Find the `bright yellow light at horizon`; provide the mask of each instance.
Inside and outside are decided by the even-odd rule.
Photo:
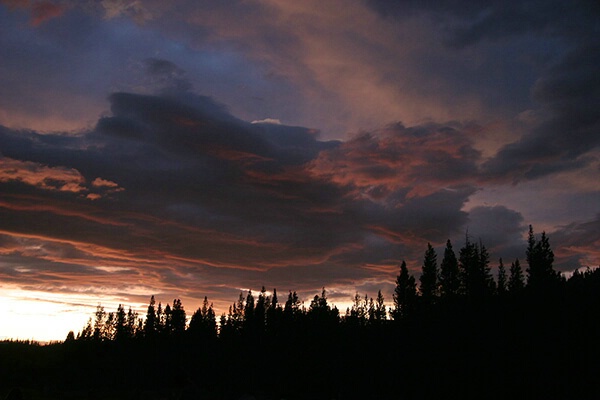
[[[12,339],[27,340],[31,339],[42,342],[64,340],[71,329],[76,333],[82,329],[95,310],[97,304],[91,304],[89,298],[85,298],[81,295],[50,293],[38,291],[25,291],[12,288],[0,288],[0,322],[0,340]],[[113,306],[109,299],[101,299],[109,301],[101,302],[107,310]]]

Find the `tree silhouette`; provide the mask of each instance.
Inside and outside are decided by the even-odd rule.
[[[451,241],[448,238],[444,252],[444,256],[441,264],[439,280],[441,296],[447,298],[451,298],[458,295],[460,288],[460,282],[458,261],[452,247]]]
[[[185,310],[180,299],[173,299],[173,307],[171,311],[171,330],[173,334],[178,335],[182,335],[186,328],[186,323],[187,319]]]
[[[122,341],[130,337],[127,327],[127,315],[123,305],[119,304],[117,311],[115,315],[114,324],[114,337],[116,341]]]
[[[270,306],[270,300],[269,296],[267,296],[265,287],[263,285],[257,299],[256,304],[254,311],[254,318],[255,320],[253,329],[260,334],[264,333],[265,329],[266,319],[268,307]]]
[[[321,295],[316,294],[310,304],[307,314],[308,319],[312,322],[313,325],[325,327],[337,324],[339,315],[339,310],[335,307],[331,307],[328,302],[325,288],[323,286]]]
[[[281,306],[278,301],[277,291],[278,290],[274,289],[271,298],[270,304],[267,310],[266,323],[266,328],[269,333],[277,335],[282,328],[284,317],[284,312]]]
[[[504,266],[502,258],[500,258],[499,261],[497,276],[497,292],[499,296],[504,296],[506,293],[508,288],[507,287],[507,281],[506,270]]]
[[[158,324],[158,320],[155,307],[156,301],[154,298],[154,294],[150,299],[150,304],[148,304],[148,308],[146,312],[146,318],[144,321],[144,336],[148,338],[152,338],[156,336],[156,333]]]
[[[417,296],[416,285],[414,277],[408,273],[406,262],[402,261],[400,268],[400,273],[397,277],[395,290],[393,295],[394,307],[392,311],[392,316],[395,320],[399,320],[410,315],[415,311],[416,307]]]
[[[109,338],[109,332],[107,329],[107,323],[108,319],[107,314],[104,309],[99,303],[96,309],[93,331],[93,339],[96,341],[101,341],[105,340]]]
[[[358,325],[366,325],[368,321],[369,307],[369,303],[368,296],[362,297],[357,291],[353,299],[353,304],[351,308],[347,310],[346,315],[346,320],[351,323]]]
[[[526,251],[528,267],[526,270],[527,274],[527,287],[535,291],[544,291],[548,289],[552,289],[560,280],[560,274],[553,270],[554,254],[550,247],[549,240],[544,231],[539,241],[536,241],[532,226],[529,225],[528,241],[527,251]]]
[[[213,303],[209,304],[208,298],[205,296],[201,307],[196,310],[191,317],[188,329],[189,334],[193,337],[201,340],[214,339],[217,335],[217,329],[216,316],[213,307]]]
[[[173,332],[172,315],[172,311],[171,307],[169,303],[168,302],[164,309],[163,315],[164,317],[162,327],[162,333],[167,336],[170,336]]]
[[[422,299],[425,304],[432,304],[437,296],[438,294],[438,276],[437,255],[434,248],[428,242],[424,258],[422,269],[422,273],[420,277],[420,292]]]
[[[493,279],[490,272],[489,263],[489,257],[486,247],[481,243],[478,245],[470,241],[467,233],[464,247],[461,248],[459,254],[459,266],[461,281],[461,292],[473,303],[477,303],[489,295],[493,292]]]
[[[520,292],[524,289],[525,285],[525,280],[519,259],[517,258],[511,265],[510,270],[510,274],[508,282],[508,289],[510,293],[515,294]]]
[[[163,310],[161,302],[159,302],[156,312],[156,322],[155,326],[157,335],[158,334],[162,334],[165,330],[166,320],[165,312]]]
[[[379,290],[375,303],[371,298],[369,309],[369,320],[371,323],[380,324],[386,320],[387,313],[385,303],[384,297],[382,294],[381,290]]]

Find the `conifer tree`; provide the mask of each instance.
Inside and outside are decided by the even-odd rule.
[[[144,325],[144,336],[148,338],[154,337],[156,335],[158,322],[155,307],[155,299],[154,295],[152,295],[148,306],[145,320]]]
[[[182,335],[186,328],[186,313],[183,305],[180,299],[173,299],[173,306],[171,312],[171,331],[176,335]]]
[[[266,290],[264,286],[262,286],[261,291],[256,302],[254,313],[255,317],[255,329],[261,332],[264,331],[265,327],[267,311],[270,304],[270,300],[266,293]]]
[[[127,330],[127,315],[123,305],[119,304],[115,317],[114,324],[114,339],[117,341],[122,341],[128,337]]]
[[[549,240],[545,232],[542,232],[541,239],[536,242],[532,226],[529,224],[528,243],[527,251],[526,251],[528,267],[526,270],[527,274],[527,287],[535,291],[552,289],[554,285],[560,281],[560,274],[553,270],[554,254],[550,247]]]
[[[381,290],[379,290],[374,304],[371,298],[372,307],[371,308],[372,310],[369,315],[371,323],[380,323],[385,320],[387,315],[385,303]]]
[[[350,321],[358,325],[366,325],[367,321],[368,313],[368,298],[367,294],[363,299],[357,291],[353,299],[353,304],[351,309],[347,311],[347,316]]]
[[[163,316],[164,314],[164,323],[162,326],[162,332],[166,335],[171,335],[173,331],[172,318],[172,311],[171,307],[167,302],[167,304],[164,309]]]
[[[93,331],[93,340],[100,341],[105,340],[106,336],[106,327],[105,329],[107,318],[107,314],[104,309],[99,303],[96,309]]]
[[[196,338],[203,340],[208,339],[212,339],[216,337],[217,333],[216,315],[213,309],[213,305],[209,303],[208,299],[205,295],[203,302],[203,305],[196,310],[191,317],[188,329],[189,334]]]
[[[137,312],[133,311],[130,305],[127,312],[126,333],[126,338],[132,338],[138,335],[138,327],[140,322],[141,322]]]
[[[281,306],[278,301],[277,291],[275,287],[272,295],[270,300],[270,304],[267,310],[266,324],[268,332],[274,333],[278,333],[281,329],[283,321],[283,310]]]
[[[244,323],[243,321],[244,330],[253,330],[255,326],[255,302],[254,297],[251,291],[249,289],[246,299],[243,313]]]
[[[310,321],[317,326],[323,327],[330,326],[334,323],[338,323],[339,311],[336,307],[332,307],[328,304],[326,291],[324,287],[322,289],[321,296],[315,295],[309,307],[307,314]]]
[[[394,308],[392,311],[392,317],[397,320],[408,316],[412,314],[416,307],[417,295],[415,278],[409,274],[405,261],[402,261],[400,269],[400,273],[397,277],[396,281],[396,285],[393,296]]]
[[[439,280],[441,296],[447,298],[455,297],[459,293],[460,283],[458,261],[452,247],[451,241],[448,239],[447,241],[443,259],[441,263]]]
[[[459,258],[459,265],[461,280],[461,292],[472,302],[477,303],[493,293],[493,288],[494,282],[490,272],[489,263],[489,255],[484,245],[480,241],[479,245],[471,242],[467,233],[464,247],[460,249]]]
[[[161,334],[164,332],[165,328],[166,321],[165,314],[163,310],[161,302],[159,302],[156,312],[156,333]]]
[[[514,294],[518,293],[523,290],[525,285],[525,281],[522,269],[518,257],[511,265],[510,270],[510,274],[508,282],[508,289],[510,293]]]
[[[503,262],[502,258],[500,258],[499,261],[497,277],[497,292],[499,296],[503,296],[506,294],[507,290],[507,280],[506,271]]]
[[[235,332],[241,332],[244,321],[245,300],[242,292],[240,292],[237,302],[232,305],[229,310],[229,318],[228,318],[231,322],[232,327]]]
[[[422,269],[422,273],[420,277],[420,291],[422,299],[425,304],[429,304],[433,303],[438,294],[438,276],[437,255],[434,248],[428,243],[424,258]]]
[[[301,317],[302,312],[301,307],[301,303],[298,296],[296,291],[289,291],[288,297],[284,306],[283,313],[284,319],[288,324],[291,323],[297,322]]]
[[[90,340],[94,338],[94,330],[92,326],[92,320],[90,317],[82,330],[77,336],[77,340],[81,340],[83,341]]]

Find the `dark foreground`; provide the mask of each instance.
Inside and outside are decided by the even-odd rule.
[[[433,399],[444,398],[477,399],[571,399],[600,398],[600,316],[597,292],[584,303],[581,292],[578,296],[492,302],[482,305],[432,307],[416,316],[402,320],[363,325],[340,319],[328,323],[305,320],[300,323],[280,326],[275,332],[251,332],[202,340],[185,336],[154,340],[136,339],[119,342],[71,341],[45,346],[15,342],[0,342],[0,398],[7,398],[11,389],[19,388],[23,399],[251,399]]]

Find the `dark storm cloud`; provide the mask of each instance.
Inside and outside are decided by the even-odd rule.
[[[557,172],[578,169],[590,164],[595,159],[591,157],[592,151],[600,146],[600,79],[597,72],[597,66],[600,61],[600,42],[596,40],[589,43],[585,43],[569,53],[557,64],[549,68],[546,74],[538,80],[533,89],[533,95],[542,107],[539,113],[540,122],[518,141],[507,145],[500,149],[494,157],[483,165],[483,171],[492,178],[509,179],[514,181],[534,179]]]
[[[432,124],[408,128],[398,124],[343,142],[317,140],[318,132],[306,128],[267,124],[251,124],[233,117],[226,108],[208,97],[195,95],[184,86],[185,90],[169,90],[158,96],[121,93],[110,95],[111,115],[101,118],[94,129],[77,135],[48,134],[0,128],[4,168],[0,181],[6,194],[1,205],[3,232],[38,243],[41,249],[62,249],[38,256],[43,260],[83,266],[72,282],[81,282],[86,275],[97,285],[116,275],[191,293],[198,279],[206,284],[242,287],[272,278],[284,283],[306,279],[325,285],[373,279],[376,275],[380,281],[400,259],[418,259],[422,245],[428,241],[441,242],[463,228],[468,216],[461,208],[476,188],[470,183],[481,155],[472,146],[472,137],[480,128],[462,124]],[[181,77],[180,71],[167,61],[151,60],[147,63],[152,75]],[[61,180],[62,185],[48,186],[49,179]],[[93,268],[106,265],[110,272]],[[282,278],[297,271],[298,276]],[[76,185],[67,185],[70,178]]]
[[[474,47],[510,39],[515,46],[528,42],[528,54],[514,54],[523,60],[529,58],[528,65],[541,72],[531,90],[534,110],[535,122],[526,128],[527,132],[519,139],[500,148],[496,155],[483,165],[483,174],[492,179],[516,182],[538,178],[559,172],[580,169],[588,165],[594,160],[589,154],[600,145],[600,117],[597,111],[600,107],[600,79],[597,72],[600,50],[598,38],[600,31],[600,7],[597,2],[585,1],[564,2],[535,0],[506,3],[497,1],[473,2],[453,1],[431,2],[405,2],[373,1],[367,2],[383,15],[401,20],[410,15],[422,15],[432,17],[439,21],[448,35],[445,43],[463,50],[467,47]]]
[[[501,104],[517,106],[510,113],[517,114],[528,108],[536,117],[536,123],[525,128],[529,132],[506,146],[483,167],[494,178],[514,181],[537,178],[556,172],[581,168],[590,162],[585,153],[598,145],[598,84],[597,72],[598,58],[598,39],[600,32],[600,6],[594,1],[530,1],[508,2],[494,1],[472,2],[458,1],[422,2],[374,1],[366,2],[382,15],[393,21],[405,22],[406,18],[417,16],[427,19],[433,19],[444,33],[442,40],[458,54],[468,59],[475,52],[484,58],[470,61],[485,67],[472,72],[468,63],[461,66],[469,71],[470,77],[457,73],[461,87],[468,88],[474,83],[481,99],[489,99],[497,115]],[[530,104],[526,100],[527,93],[521,89],[530,90]]]
[[[555,0],[531,0],[512,2],[489,0],[475,2],[461,0],[421,1],[367,0],[367,4],[383,16],[402,19],[417,14],[430,15],[443,23],[450,36],[448,43],[460,47],[471,45],[483,40],[492,41],[532,33],[553,36],[561,36],[577,40],[593,31],[598,29],[597,17],[600,13],[600,7],[597,2],[588,0],[579,0],[567,2]]]

